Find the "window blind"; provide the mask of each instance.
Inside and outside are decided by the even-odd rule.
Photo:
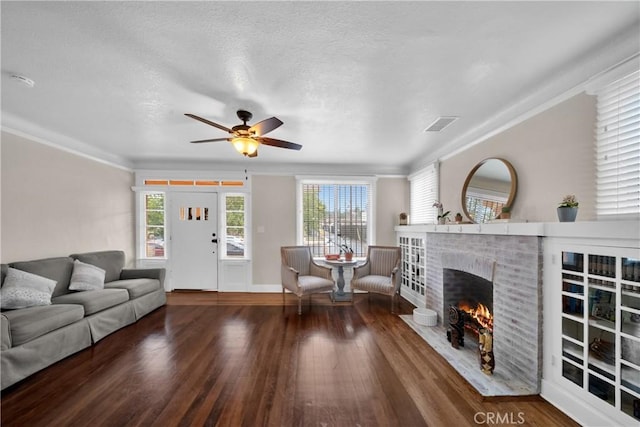
[[[596,153],[596,211],[598,218],[617,216],[631,217],[640,215],[640,70],[635,72],[601,89],[597,94]]]
[[[410,183],[410,224],[428,224],[437,222],[437,209],[433,207],[434,202],[438,200],[438,187],[439,183],[438,170],[438,163],[436,161],[414,175],[409,177]]]
[[[367,252],[370,209],[370,197],[371,189],[369,184],[324,184],[304,183],[302,187],[302,210],[303,244],[309,246],[314,256],[323,256],[328,253],[338,253],[342,251],[352,251],[355,256],[365,256]]]

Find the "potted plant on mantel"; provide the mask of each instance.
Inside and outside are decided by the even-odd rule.
[[[500,219],[510,219],[511,217],[511,209],[510,207],[505,205],[501,209]]]
[[[449,219],[449,217],[450,211],[443,212],[443,207],[442,203],[436,200],[433,204],[432,206],[437,208],[438,212],[437,217],[438,224],[442,225],[446,223]]]
[[[558,217],[560,222],[574,222],[576,218],[578,210],[579,203],[574,195],[566,195],[558,206],[557,211]]]

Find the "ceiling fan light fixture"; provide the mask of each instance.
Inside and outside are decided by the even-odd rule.
[[[245,156],[249,156],[255,153],[257,150],[259,143],[255,140],[251,138],[243,137],[237,137],[232,139],[232,143],[238,152]]]

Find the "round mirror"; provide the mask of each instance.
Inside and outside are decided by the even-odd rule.
[[[503,207],[511,208],[516,194],[517,180],[515,169],[508,161],[497,158],[490,158],[482,161],[471,170],[464,183],[461,200],[464,213],[473,223],[484,223],[496,219],[502,212]]]

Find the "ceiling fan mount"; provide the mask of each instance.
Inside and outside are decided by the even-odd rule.
[[[191,143],[204,143],[220,141],[231,141],[237,151],[246,156],[251,157],[256,157],[258,145],[267,145],[276,147],[296,150],[300,150],[302,146],[298,144],[290,142],[262,136],[281,126],[283,122],[275,117],[269,118],[251,126],[246,123],[254,117],[249,111],[243,110],[237,110],[237,116],[243,123],[230,128],[189,113],[185,113],[186,116],[222,130],[230,134],[230,137],[191,141]]]
[[[238,118],[242,121],[243,121],[246,126],[246,122],[247,122],[251,120],[253,116],[251,112],[244,110],[238,110],[237,113]]]

